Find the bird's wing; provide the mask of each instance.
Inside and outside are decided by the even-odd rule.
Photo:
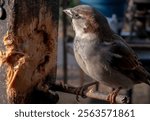
[[[139,62],[137,57],[133,50],[123,41],[121,40],[116,41],[112,42],[109,50],[111,58],[112,59],[108,60],[111,66],[112,67],[116,70],[122,73],[134,81],[136,82],[134,83],[144,82],[149,84],[149,82],[147,82],[147,79],[150,74],[145,70],[140,62]]]
[[[111,43],[111,46],[109,52],[110,50],[111,58],[112,58],[111,61],[112,67],[114,63],[114,66],[120,68],[122,70],[132,70],[140,66],[141,65],[138,60],[137,57],[131,48],[130,48],[125,44],[124,43],[119,41],[114,41],[116,42]]]

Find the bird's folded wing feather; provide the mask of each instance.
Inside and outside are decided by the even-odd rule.
[[[147,81],[147,76],[149,76],[149,73],[143,68],[142,64],[138,61],[137,57],[133,51],[124,41],[120,40],[114,42],[113,43],[112,41],[111,46],[109,50],[111,56],[111,60],[110,58],[109,62],[111,66],[112,67],[116,70],[122,73],[137,83],[141,82],[150,83],[148,82]]]
[[[127,45],[122,42],[116,41],[117,42],[113,42],[111,45],[110,52],[112,57],[111,61],[112,67],[114,63],[115,65],[113,66],[120,68],[122,70],[132,70],[140,66],[140,64],[138,60],[136,55],[135,54],[132,50],[132,49],[127,46]]]

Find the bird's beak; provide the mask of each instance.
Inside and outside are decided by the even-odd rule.
[[[67,8],[69,9],[64,9],[63,12],[67,14],[70,18],[73,18],[73,14],[71,10],[71,8]]]

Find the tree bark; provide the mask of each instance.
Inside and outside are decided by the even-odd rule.
[[[5,0],[5,2],[7,17],[5,23],[0,22],[1,28],[7,28],[7,33],[5,29],[4,35],[3,42],[5,47],[5,51],[1,52],[0,59],[1,57],[1,63],[7,65],[6,85],[7,91],[6,90],[9,103],[56,103],[58,99],[58,95],[53,95],[48,92],[48,88],[49,82],[54,82],[56,77],[56,60],[58,25],[59,1],[60,0]],[[6,23],[9,25],[6,27]],[[0,36],[3,36],[1,33]]]

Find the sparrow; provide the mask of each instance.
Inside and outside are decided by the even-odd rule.
[[[81,68],[89,77],[110,87],[114,88],[114,90],[108,95],[107,100],[111,103],[115,103],[115,100],[117,95],[121,89],[129,89],[133,87],[134,85],[142,83],[146,83],[146,84],[150,85],[150,73],[145,70],[134,51],[132,49],[123,38],[118,35],[112,31],[108,23],[106,18],[102,13],[95,10],[95,9],[88,5],[79,5],[72,8],[68,8],[63,11],[70,17],[72,21],[72,25],[75,32],[75,35],[73,44],[74,54],[77,62]]]

